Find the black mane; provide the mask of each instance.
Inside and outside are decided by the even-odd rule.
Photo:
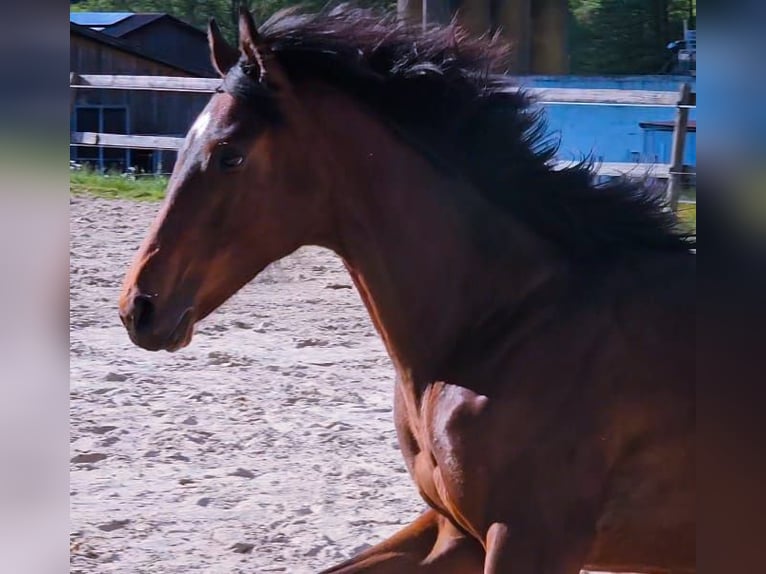
[[[641,183],[618,180],[602,185],[592,184],[593,166],[587,160],[561,171],[550,167],[559,143],[550,139],[540,111],[533,109],[532,100],[502,75],[508,60],[507,47],[495,39],[472,39],[455,25],[424,30],[399,23],[394,16],[380,16],[372,11],[342,5],[313,15],[293,8],[276,14],[261,27],[260,34],[293,81],[318,80],[334,85],[367,106],[445,169],[469,181],[488,201],[509,212],[573,256],[587,256],[624,253],[633,250],[661,249],[686,251],[695,246],[694,236],[680,232],[675,216],[664,208],[663,197]],[[235,67],[225,81],[224,88],[236,95],[261,92],[246,84],[255,81]]]

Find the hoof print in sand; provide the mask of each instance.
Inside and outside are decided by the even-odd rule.
[[[107,523],[102,524],[98,526],[99,530],[106,532],[109,532],[123,528],[130,523],[130,519],[124,519],[122,520],[113,520]]]
[[[246,554],[251,553],[254,548],[254,544],[250,543],[239,542],[234,544],[230,547],[234,552],[242,554]]]
[[[70,462],[77,464],[88,464],[98,462],[103,460],[107,458],[107,455],[102,453],[82,453],[77,455],[70,459]]]

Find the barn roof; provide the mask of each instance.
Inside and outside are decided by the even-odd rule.
[[[92,28],[99,28],[103,29],[104,27],[111,26],[134,15],[130,12],[70,12],[70,22],[75,24]]]
[[[142,13],[122,12],[70,12],[70,22],[119,38],[127,35],[136,30],[162,19],[168,20],[181,27],[205,37],[205,32],[167,13],[151,12]]]
[[[175,21],[185,27],[189,25],[169,15],[161,13],[136,13],[127,18],[117,22],[105,30],[106,33],[116,37],[121,37],[156,21],[165,18]]]

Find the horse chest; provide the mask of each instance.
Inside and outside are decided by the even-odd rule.
[[[467,500],[467,468],[473,467],[472,475],[476,476],[475,465],[470,452],[473,438],[480,435],[487,398],[460,387],[438,382],[428,386],[420,397],[408,393],[402,385],[398,385],[395,403],[395,419],[401,447],[408,469],[423,498],[433,507],[450,516],[466,530],[472,529],[465,516],[473,504]]]

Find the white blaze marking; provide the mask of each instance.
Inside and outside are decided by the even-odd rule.
[[[203,134],[211,120],[211,116],[210,112],[206,111],[200,114],[190,129],[190,135],[195,138],[200,136]]]

